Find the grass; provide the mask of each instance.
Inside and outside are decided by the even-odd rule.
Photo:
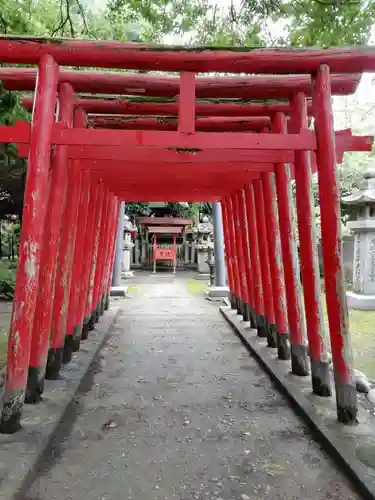
[[[351,309],[349,312],[349,326],[353,348],[355,368],[363,372],[371,378],[375,380],[375,311],[369,311],[355,310]],[[325,296],[323,292],[322,297],[322,302],[326,327],[328,332],[328,321],[326,309]]]
[[[201,280],[189,279],[186,283],[186,287],[189,293],[193,295],[203,295],[204,293],[207,289],[208,285],[206,281],[205,280]]]

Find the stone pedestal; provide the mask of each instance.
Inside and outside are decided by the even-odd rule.
[[[375,310],[375,169],[370,169],[365,174],[359,191],[342,199],[343,204],[352,206],[351,220],[347,223],[348,228],[354,235],[353,281],[353,290],[347,293],[348,307],[354,309]]]
[[[204,279],[209,278],[210,270],[208,260],[210,258],[213,247],[212,235],[213,233],[213,225],[209,220],[207,216],[204,216],[201,223],[199,223],[197,228],[195,229],[195,233],[197,240],[196,248],[197,252],[198,272]]]
[[[134,243],[132,242],[131,235],[132,233],[136,232],[137,228],[130,222],[129,217],[125,214],[124,229],[123,254],[122,265],[122,277],[126,279],[134,276],[134,272],[130,270],[131,264],[131,260]]]
[[[209,266],[207,262],[208,256],[208,248],[202,248],[198,249],[197,259],[198,263],[198,272],[207,276],[208,278],[209,274]]]

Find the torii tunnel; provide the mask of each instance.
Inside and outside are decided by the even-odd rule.
[[[58,379],[62,364],[67,363],[108,306],[120,201],[201,201],[222,203],[231,307],[237,310],[280,360],[290,363],[292,374],[311,377],[312,391],[323,398],[335,394],[338,420],[349,425],[356,421],[358,408],[345,291],[341,242],[339,191],[336,169],[346,151],[372,151],[373,137],[353,137],[350,130],[334,131],[331,96],[353,94],[364,71],[375,71],[375,49],[363,48],[317,50],[185,48],[109,42],[56,40],[22,37],[0,37],[0,63],[34,65],[38,68],[1,67],[0,77],[5,89],[34,92],[33,99],[25,95],[24,104],[33,110],[31,124],[24,122],[0,129],[0,142],[18,144],[19,155],[29,156],[18,269],[10,331],[0,432],[12,433],[20,428],[23,404],[40,401],[44,379]],[[325,288],[330,334],[324,331],[312,195],[312,173],[318,173]],[[132,69],[143,73],[65,70],[62,66]],[[328,350],[332,350],[334,382],[330,380]],[[242,76],[201,77],[198,73],[238,74]],[[292,206],[292,178],[296,189],[296,218]],[[302,290],[297,260],[301,263]]]

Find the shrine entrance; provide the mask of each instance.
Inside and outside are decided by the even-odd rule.
[[[24,402],[32,404],[41,399],[45,378],[55,380],[108,306],[120,201],[222,202],[231,305],[282,362],[287,362],[296,377],[310,377],[313,394],[330,399],[332,390],[328,353],[332,353],[337,416],[340,423],[353,424],[357,421],[358,406],[349,331],[341,251],[338,183],[335,169],[346,151],[372,151],[373,137],[354,137],[349,130],[333,131],[332,96],[354,93],[363,71],[375,71],[375,49],[369,48],[314,50],[232,49],[225,50],[172,48],[107,42],[0,37],[0,62],[35,65],[39,68],[0,68],[0,79],[7,90],[34,91],[32,123],[20,122],[0,129],[0,141],[17,144],[20,155],[29,158],[17,280],[11,324],[0,431],[7,434],[19,430]],[[323,324],[312,198],[311,176],[318,173],[325,288],[330,331]],[[141,74],[62,70],[65,65],[179,73],[178,77]],[[119,99],[95,99],[78,97],[80,92],[120,95]],[[244,73],[252,76],[196,77],[200,73]],[[291,180],[295,180],[297,220],[292,209]],[[145,98],[141,102],[130,98],[140,91]],[[300,264],[297,256],[296,226],[299,234]],[[156,239],[155,258],[166,257],[158,248]],[[167,257],[175,259],[174,246]],[[166,103],[155,100],[162,95]],[[160,234],[154,225],[152,234]],[[25,96],[26,107],[31,96]],[[269,105],[269,99],[280,101]]]

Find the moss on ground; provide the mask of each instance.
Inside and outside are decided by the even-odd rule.
[[[186,281],[186,288],[188,292],[194,295],[203,295],[209,286],[205,280],[199,280],[191,279]]]

